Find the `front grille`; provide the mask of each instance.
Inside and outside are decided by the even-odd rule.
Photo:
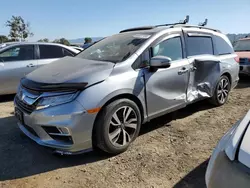
[[[59,141],[70,144],[73,144],[73,141],[71,136],[66,136],[54,135],[50,135],[51,138],[57,141]]]
[[[34,105],[29,105],[20,100],[16,95],[15,100],[15,102],[18,107],[23,111],[28,114],[31,114],[36,108],[36,106]]]
[[[22,125],[32,134],[37,137],[39,137],[35,131],[34,130],[34,129],[24,124]]]

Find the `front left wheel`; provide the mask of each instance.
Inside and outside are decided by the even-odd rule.
[[[140,111],[137,105],[132,101],[128,99],[120,99],[111,103],[104,107],[98,116],[94,129],[94,135],[93,137],[95,145],[102,150],[108,153],[113,154],[118,154],[126,151],[129,146],[135,139],[138,135],[140,130],[141,122],[141,116]]]

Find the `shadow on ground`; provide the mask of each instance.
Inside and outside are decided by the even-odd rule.
[[[175,185],[174,188],[206,188],[205,181],[205,174],[208,162],[208,160],[206,160],[190,172]]]
[[[12,95],[4,95],[0,96],[0,103],[9,102],[14,100],[15,95],[14,94]]]
[[[240,89],[250,87],[250,76],[240,76],[240,80],[236,88],[236,89]]]
[[[57,169],[85,164],[107,159],[109,156],[103,154],[96,151],[80,155],[75,156],[59,157],[53,155],[46,149],[38,145],[21,133],[16,124],[16,120],[13,116],[0,119],[0,168],[0,181],[26,177],[37,174]],[[203,101],[193,104],[184,109],[178,111],[161,117],[153,120],[151,122],[144,125],[141,130],[141,136],[149,132],[159,128],[163,126],[168,126],[172,119],[179,119],[190,115],[198,111],[208,109],[213,107],[206,102],[207,101]]]

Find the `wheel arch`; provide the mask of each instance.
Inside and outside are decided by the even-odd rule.
[[[122,93],[117,93],[114,95],[110,95],[113,97],[107,97],[109,98],[104,101],[106,102],[102,101],[101,104],[102,104],[101,107],[100,111],[98,113],[95,118],[94,125],[92,132],[92,142],[96,139],[93,139],[93,138],[95,134],[95,128],[96,122],[98,118],[105,106],[106,106],[114,101],[121,99],[128,99],[134,102],[135,102],[139,109],[141,114],[141,122],[143,123],[147,120],[146,111],[145,103],[142,102],[144,102],[143,99],[139,99],[137,96],[132,93],[128,92],[120,92]],[[95,145],[93,142],[93,146]]]
[[[230,71],[224,71],[221,76],[227,76],[229,79],[229,81],[232,88],[232,77],[230,73],[228,72]]]

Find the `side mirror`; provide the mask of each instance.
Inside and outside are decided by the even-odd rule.
[[[171,59],[170,57],[162,56],[154,56],[156,57],[152,57],[150,61],[150,67],[155,68],[169,68],[171,64],[170,65]]]

